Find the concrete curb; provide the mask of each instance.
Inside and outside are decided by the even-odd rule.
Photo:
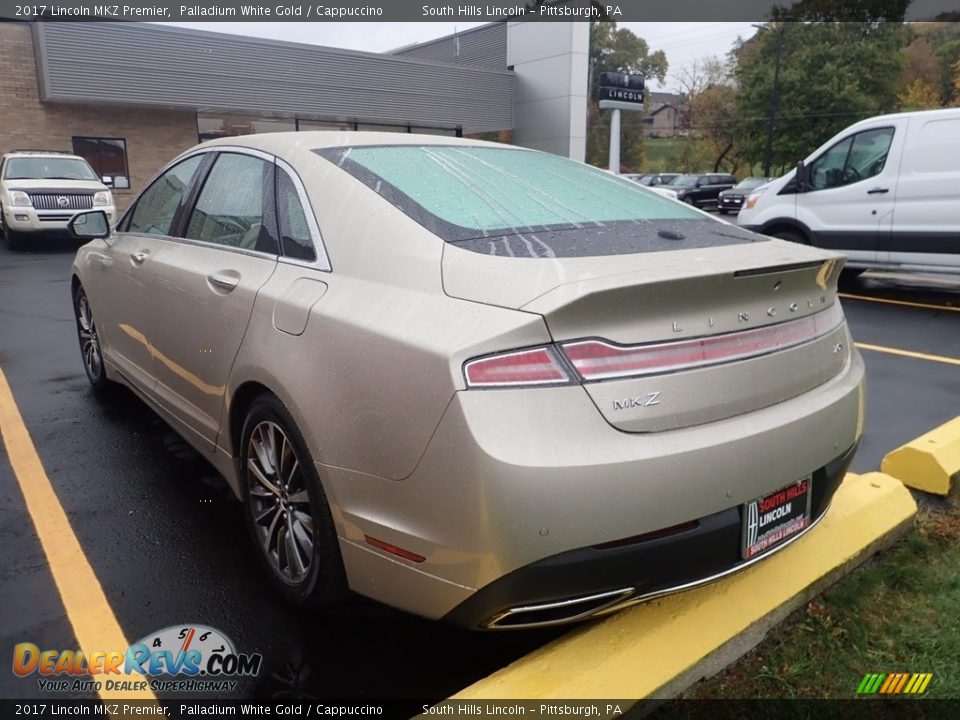
[[[860,476],[848,474],[835,496],[831,507],[819,525],[789,547],[765,561],[716,583],[633,607],[600,622],[583,626],[454,695],[448,702],[489,699],[649,699],[674,697],[700,679],[713,675],[757,645],[774,625],[877,551],[889,545],[912,527],[917,505],[901,482],[880,472]]]
[[[881,471],[895,477],[908,486],[926,492],[946,496],[951,492],[953,478],[960,473],[960,416],[942,425],[889,453],[882,460]]]

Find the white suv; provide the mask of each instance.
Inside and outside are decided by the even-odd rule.
[[[11,249],[19,249],[47,234],[66,234],[68,221],[79,211],[96,208],[104,210],[112,224],[116,213],[112,193],[100,180],[87,161],[78,156],[50,151],[14,151],[0,157],[0,226]]]

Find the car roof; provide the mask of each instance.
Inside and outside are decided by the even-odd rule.
[[[319,130],[312,131],[269,133],[220,138],[202,143],[199,147],[214,147],[220,145],[242,146],[280,154],[284,151],[293,151],[305,149],[320,149],[332,147],[350,147],[396,145],[426,145],[483,146],[525,150],[516,146],[457,137],[406,133],[362,131]]]
[[[14,150],[3,154],[3,158],[14,157],[58,157],[76,159],[84,159],[76,154],[59,151],[31,150]]]

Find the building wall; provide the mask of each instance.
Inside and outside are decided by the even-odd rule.
[[[294,117],[463,129],[467,132],[495,131],[513,127],[513,72],[426,61],[412,58],[346,50],[144,23],[126,22],[40,22],[33,27],[39,43],[41,98],[56,102],[83,102],[90,97],[109,104],[251,113],[277,117]],[[106,82],[102,76],[106,67],[110,75]]]
[[[441,38],[394,50],[391,55],[501,70],[507,69],[507,25],[503,22],[497,22]]]
[[[677,110],[672,106],[663,106],[648,117],[649,122],[645,123],[645,134],[648,136],[661,137],[674,137],[677,133]]]
[[[507,62],[516,75],[513,140],[516,144],[566,156],[581,162],[585,160],[589,38],[589,22],[511,22],[508,26]]]
[[[126,141],[127,159],[131,182],[130,190],[114,190],[118,208],[124,209],[156,171],[177,154],[197,143],[197,127],[195,111],[155,108],[148,109],[66,103],[45,103],[41,101],[31,29],[26,23],[0,22],[0,154],[15,149],[42,149],[72,152],[72,138],[76,136],[121,138]]]

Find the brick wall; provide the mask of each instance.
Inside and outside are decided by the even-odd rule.
[[[153,174],[177,154],[197,143],[197,126],[195,112],[169,109],[150,109],[41,102],[31,31],[26,23],[0,22],[0,154],[13,149],[45,149],[72,152],[72,136],[123,138],[126,142],[128,166],[131,178],[131,190],[114,190],[117,206],[122,211],[140,191]],[[110,82],[108,69],[105,65],[104,82]]]

